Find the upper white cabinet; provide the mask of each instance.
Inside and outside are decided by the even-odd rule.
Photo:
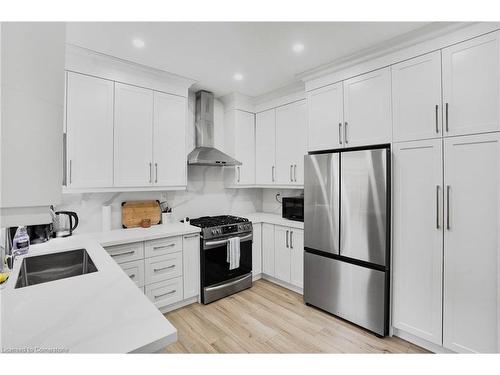
[[[441,52],[437,51],[391,66],[392,75],[393,133],[394,141],[405,141],[434,138],[442,135],[441,77]]]
[[[275,154],[276,146],[276,109],[270,109],[256,114],[256,125],[255,129],[256,137],[255,151],[256,165],[256,185],[269,185],[274,184],[275,180],[276,166]]]
[[[115,170],[114,185],[124,187],[139,187],[153,184],[152,142],[153,138],[153,91],[125,84],[115,83],[115,107],[114,148]]]
[[[443,340],[445,347],[458,352],[499,352],[500,326],[499,295],[500,223],[499,219],[500,197],[500,133],[487,134],[449,138],[444,140],[444,165],[445,203],[444,295]]]
[[[438,345],[442,345],[442,283],[443,249],[443,202],[442,139],[433,139],[395,144],[393,151],[394,204],[393,289],[393,326]]]
[[[0,202],[2,227],[35,224],[51,221],[48,206],[61,202],[62,185],[64,104],[65,23],[52,22],[35,23],[26,22],[2,22],[0,26],[1,104],[1,128],[0,147],[2,154],[0,161]]]
[[[275,182],[280,185],[303,185],[303,159],[306,152],[306,141],[307,137],[306,122],[306,105],[304,100],[276,108],[276,161]]]
[[[109,187],[113,186],[113,115],[114,83],[111,81],[75,73],[67,72],[67,105],[66,109],[67,143],[67,161],[68,167],[67,186],[74,188]]]
[[[255,114],[238,110],[234,110],[234,132],[235,136],[234,155],[236,159],[242,163],[242,166],[236,166],[235,183],[241,185],[250,185],[255,184]]]
[[[341,82],[311,91],[307,94],[308,112],[308,151],[312,151],[332,149],[342,147],[343,139],[343,84]]]
[[[344,81],[344,144],[349,147],[375,144],[379,144],[391,142],[392,136],[391,95],[391,79],[390,68],[388,67],[355,77]]]
[[[154,114],[153,137],[154,185],[163,186],[179,186],[186,185],[186,121],[186,115],[187,107],[186,98],[154,91]]]
[[[496,32],[457,44],[442,50],[442,54],[444,121],[444,135],[459,135],[495,131],[500,131],[500,32]]]

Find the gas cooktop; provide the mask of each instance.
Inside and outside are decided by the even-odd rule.
[[[202,228],[202,237],[205,239],[219,237],[252,231],[252,224],[245,218],[228,215],[222,215],[218,216],[206,216],[190,220],[191,225]]]

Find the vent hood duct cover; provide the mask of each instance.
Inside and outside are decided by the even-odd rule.
[[[195,117],[196,147],[188,156],[188,165],[219,166],[237,166],[243,164],[230,156],[214,148],[214,97],[212,93],[203,90],[196,93]]]

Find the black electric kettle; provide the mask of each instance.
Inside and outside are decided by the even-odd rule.
[[[53,227],[54,237],[66,237],[71,236],[73,232],[77,227],[79,223],[79,218],[76,212],[66,211],[58,211],[54,213],[54,220]]]

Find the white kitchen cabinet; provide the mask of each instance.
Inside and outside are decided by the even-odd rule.
[[[71,188],[107,187],[113,186],[113,120],[114,82],[107,80],[71,72],[67,72],[66,96],[67,100],[66,113],[67,139],[67,179],[66,184]]]
[[[308,151],[312,151],[332,149],[342,147],[343,143],[343,84],[341,82],[311,91],[307,94],[308,114]]]
[[[437,345],[442,345],[442,283],[443,249],[443,196],[442,139],[437,139],[395,144],[393,149],[394,207],[393,285],[393,326]]]
[[[389,143],[392,139],[391,91],[391,79],[390,68],[387,67],[349,79],[344,82],[344,142],[347,147]]]
[[[442,50],[443,92],[444,116],[444,135],[460,135],[494,131],[500,131],[500,33],[499,31],[453,45]]]
[[[256,140],[255,149],[255,155],[256,185],[272,185],[275,181],[275,170],[276,166],[275,162],[276,140],[276,109],[270,109],[256,114],[255,136]]]
[[[235,183],[239,185],[251,185],[255,184],[255,114],[238,110],[234,110],[234,132],[235,136],[234,155],[236,159],[242,163],[242,165],[235,167]]]
[[[275,226],[275,239],[274,243],[275,263],[275,278],[285,282],[290,283],[291,277],[291,259],[290,236],[290,228],[286,227],[279,226]]]
[[[0,159],[0,207],[2,227],[45,223],[50,221],[48,206],[60,203],[62,195],[63,148],[62,144],[64,104],[65,24],[56,22],[1,22],[0,27],[1,36],[0,71],[1,128],[0,147],[2,155]]]
[[[269,276],[274,277],[275,273],[275,234],[274,225],[265,223],[263,223],[262,226],[262,273],[263,273]]]
[[[253,224],[253,231],[252,254],[252,269],[253,277],[262,273],[262,224],[258,223],[259,224]]]
[[[155,305],[158,309],[162,309],[168,306],[182,301],[183,297],[183,284],[182,277],[176,278],[151,284],[145,286],[145,291],[146,295]]]
[[[154,91],[154,109],[153,142],[154,180],[154,185],[161,186],[186,186],[186,170],[187,166],[186,153],[186,118],[187,106],[186,99],[182,97]]]
[[[122,263],[119,264],[128,277],[138,286],[136,287],[142,288],[145,284],[145,279],[144,270],[145,272],[144,260],[140,259],[135,261]]]
[[[445,347],[457,352],[498,352],[500,334],[499,296],[500,222],[499,218],[500,198],[500,133],[448,138],[444,140],[445,229],[444,240],[444,292],[443,343]],[[484,43],[488,46],[488,39],[483,39]]]
[[[153,91],[125,84],[115,83],[115,104],[114,111],[115,115],[114,138],[114,185],[122,187],[139,187],[151,185],[153,181],[152,145],[153,133]]]
[[[192,234],[183,236],[183,287],[184,299],[195,297],[199,295],[200,281],[200,239],[198,234]]]
[[[297,102],[292,103],[276,108],[276,165],[275,180],[278,185],[303,185],[303,159],[307,149],[306,106],[305,99]]]
[[[173,253],[149,258],[145,258],[145,280],[146,284],[158,282],[182,276],[183,269],[182,260],[182,252]]]
[[[396,64],[391,67],[392,78],[393,132],[394,141],[405,141],[435,138],[442,136],[441,78],[441,51],[436,51],[431,53]]]
[[[303,230],[298,230],[290,227],[290,242],[291,256],[290,269],[291,267],[290,276],[290,283],[295,286],[302,289],[303,288],[304,270],[304,239]]]

